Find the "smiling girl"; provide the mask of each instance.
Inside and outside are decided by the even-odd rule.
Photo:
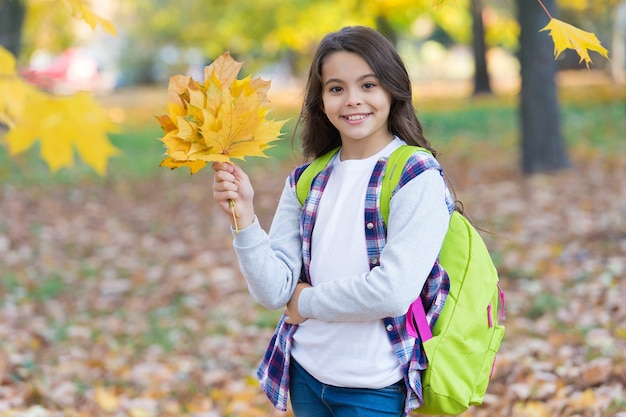
[[[276,407],[285,411],[289,395],[295,417],[336,417],[405,416],[423,403],[420,374],[427,362],[419,339],[408,336],[404,318],[409,307],[421,294],[431,326],[439,315],[449,288],[449,279],[437,260],[454,206],[434,150],[424,137],[412,103],[412,89],[405,66],[391,43],[374,29],[350,26],[326,36],[319,45],[309,71],[304,104],[299,120],[303,152],[307,158],[317,158],[339,147],[326,168],[315,178],[303,207],[296,196],[296,184],[306,165],[296,168],[287,178],[269,234],[261,228],[254,214],[253,189],[247,175],[235,164],[214,163],[213,197],[227,215],[231,215],[229,200],[237,200],[239,233],[233,233],[235,251],[252,296],[268,309],[285,308],[258,372],[262,387]],[[407,162],[399,184],[392,194],[388,223],[384,225],[377,201],[388,156],[404,143],[428,149],[431,153],[417,151]]]

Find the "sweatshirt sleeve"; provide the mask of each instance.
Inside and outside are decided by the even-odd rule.
[[[414,178],[397,191],[391,199],[387,241],[380,257],[380,264],[365,274],[351,276],[323,283],[314,287],[305,289],[301,292],[298,306],[300,314],[305,317],[328,321],[364,321],[404,315],[410,305],[418,296],[437,259],[449,224],[450,214],[446,199],[446,188],[441,172],[436,169],[428,169]]]
[[[285,183],[269,233],[264,232],[256,218],[252,225],[234,234],[234,249],[239,262],[240,269],[247,282],[249,291],[253,298],[265,307],[272,310],[283,307],[289,300],[299,279],[302,267],[301,250],[302,246],[299,223],[301,207],[287,179]]]

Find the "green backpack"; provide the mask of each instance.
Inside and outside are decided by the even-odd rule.
[[[407,315],[407,331],[416,337],[419,332],[429,364],[422,374],[423,406],[416,410],[420,414],[437,415],[455,415],[463,413],[471,406],[481,404],[493,371],[496,355],[504,335],[504,326],[499,324],[497,311],[501,300],[501,317],[504,317],[504,296],[498,285],[498,275],[487,248],[478,232],[462,214],[454,210],[452,215],[439,257],[440,264],[447,271],[450,281],[450,291],[440,315],[431,331],[420,298],[412,304]],[[417,150],[429,152],[425,149],[413,146],[400,146],[389,158],[382,182],[380,201],[381,211],[384,221],[388,220],[390,198],[399,181],[406,162]],[[315,160],[304,170],[297,183],[297,194],[302,205],[307,197],[313,180],[326,166],[338,148]]]

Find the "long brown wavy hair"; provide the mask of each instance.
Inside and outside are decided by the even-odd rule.
[[[426,148],[436,157],[436,152],[423,134],[423,130],[412,103],[412,89],[410,79],[404,63],[390,41],[374,29],[362,26],[350,26],[326,35],[319,44],[310,67],[306,87],[303,106],[295,129],[302,128],[301,141],[302,151],[305,158],[315,158],[341,145],[340,132],[332,125],[323,111],[322,96],[323,92],[322,75],[322,68],[325,58],[334,52],[345,51],[357,54],[366,61],[378,79],[381,85],[391,96],[391,104],[388,122],[388,130],[409,144]]]

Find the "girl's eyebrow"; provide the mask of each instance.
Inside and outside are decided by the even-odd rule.
[[[356,81],[361,81],[364,79],[371,78],[369,77],[377,78],[375,74],[371,73],[368,73],[358,77]],[[340,83],[344,82],[340,79],[334,78],[333,78],[326,80],[323,85],[327,85],[331,83]]]

